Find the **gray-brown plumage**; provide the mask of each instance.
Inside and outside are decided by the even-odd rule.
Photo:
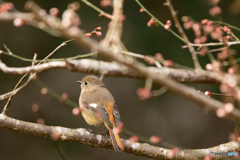
[[[87,76],[82,79],[82,81],[77,81],[82,84],[81,85],[81,94],[79,100],[79,104],[82,111],[82,114],[85,120],[88,124],[92,126],[96,126],[105,125],[108,129],[112,140],[113,146],[115,151],[121,151],[124,149],[120,138],[118,134],[113,132],[113,129],[117,126],[120,121],[120,115],[116,105],[115,106],[115,101],[113,97],[109,91],[106,88],[103,82],[98,78],[94,76]]]

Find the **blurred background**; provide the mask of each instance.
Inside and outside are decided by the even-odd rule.
[[[117,104],[120,112],[124,127],[138,134],[150,137],[153,135],[160,136],[162,140],[178,146],[193,149],[198,149],[212,147],[229,141],[229,134],[232,133],[235,125],[232,121],[217,118],[215,114],[209,113],[203,110],[198,106],[191,102],[169,92],[159,97],[153,97],[147,100],[140,101],[136,93],[136,89],[144,87],[146,81],[134,79],[111,77],[105,77],[103,81],[115,98]],[[191,56],[187,49],[181,49],[183,43],[161,27],[148,27],[147,24],[150,18],[146,13],[139,13],[140,6],[133,0],[125,0],[124,7],[124,12],[126,18],[123,24],[123,31],[122,40],[126,47],[129,51],[146,55],[154,55],[159,52],[167,59],[171,59],[175,62],[186,66],[193,67]],[[81,116],[74,116],[72,113],[72,108],[54,98],[49,95],[42,95],[40,91],[42,89],[33,82],[29,86],[13,97],[12,101],[8,110],[7,115],[11,117],[25,121],[36,122],[37,118],[31,108],[33,104],[38,104],[43,114],[48,125],[68,127],[71,128],[88,128],[88,126]],[[25,25],[19,28],[14,27],[12,22],[0,22],[0,49],[5,51],[3,44],[7,45],[13,53],[26,58],[32,58],[36,52],[39,60],[46,56],[65,40],[60,38],[54,37],[38,29],[31,26]],[[52,141],[53,140],[16,133],[6,129],[0,128],[0,160],[16,160],[20,159],[29,160],[46,160],[61,159]],[[71,100],[78,103],[80,88],[76,81],[81,79],[88,74],[70,72],[65,69],[54,69],[39,74],[38,78],[51,88],[61,94],[66,92]],[[139,157],[126,153],[116,153],[112,150],[104,149],[96,149],[85,145],[73,143],[59,142],[66,158],[71,160],[84,159],[94,160],[99,159],[109,160],[132,159],[145,160],[149,158]],[[209,15],[210,6],[207,0],[197,0],[193,1],[185,0],[172,0],[173,4],[178,13],[179,18],[186,15],[191,17],[198,21],[205,19],[215,19]],[[102,37],[92,36],[99,41],[105,36],[109,20],[104,17],[99,17],[97,12],[80,1],[81,6],[78,12],[82,22],[80,28],[86,32],[91,32],[94,28],[102,26]],[[240,26],[238,10],[240,6],[234,5],[235,0],[221,0],[219,4],[222,10],[221,18],[226,22],[236,26]],[[163,6],[164,0],[141,0],[144,6],[163,23],[172,18],[167,7]],[[89,51],[83,50],[71,41],[68,45],[62,48],[55,53],[52,58],[56,58],[69,57],[77,55],[89,53]],[[20,75],[7,75],[0,71],[0,95],[12,90],[20,78]],[[57,7],[62,13],[72,1],[66,0],[57,1],[51,0],[35,0],[35,2],[48,11],[53,7]],[[31,64],[1,54],[0,59],[9,66],[15,67],[26,66]],[[200,84],[187,84],[203,91],[219,92],[219,87],[216,85]],[[19,11],[24,11],[25,0],[13,0],[11,1]],[[210,62],[207,56],[199,58],[200,62],[203,67]],[[186,32],[190,40],[194,40],[194,33],[190,30]],[[107,129],[103,128],[93,128],[93,131],[100,131],[106,133]],[[101,8],[108,13],[112,13],[112,7]],[[0,101],[1,111],[8,100]],[[89,0],[94,4],[100,7],[100,1]],[[240,46],[233,46],[232,48],[238,50]],[[154,85],[153,89],[158,89],[159,86]],[[220,99],[224,98],[220,96],[212,98]],[[233,13],[233,5],[237,11]],[[128,138],[122,134],[121,138]],[[240,34],[235,31],[236,37]],[[240,54],[236,52],[237,58]],[[176,28],[172,27],[176,33]]]

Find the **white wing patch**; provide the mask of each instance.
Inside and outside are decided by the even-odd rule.
[[[88,105],[95,108],[97,107],[97,104],[96,103],[92,103]]]

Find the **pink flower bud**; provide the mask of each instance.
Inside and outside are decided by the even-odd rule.
[[[41,118],[40,117],[37,121],[38,124],[40,124],[44,125],[45,124],[45,120]]]
[[[219,107],[216,111],[216,113],[217,117],[222,118],[226,116],[226,112],[224,108],[222,106],[220,109]]]
[[[97,36],[101,36],[102,33],[99,31],[97,32],[96,33]]]
[[[91,37],[91,33],[86,33],[85,36],[90,37]]]
[[[52,15],[53,16],[57,16],[59,12],[58,8],[51,8],[49,12],[51,16]]]
[[[81,112],[81,111],[80,107],[75,107],[74,109],[73,107],[72,114],[76,116],[80,114]]]
[[[226,113],[230,113],[233,112],[234,108],[233,104],[232,103],[228,103],[224,105],[224,109]]]
[[[161,137],[155,136],[151,136],[150,138],[150,142],[155,143],[159,143],[161,141]]]
[[[220,7],[219,6],[215,6],[213,7],[209,10],[209,14],[212,16],[218,15],[222,13],[220,12],[222,12]]]
[[[213,68],[212,64],[208,63],[207,65],[206,63],[206,69],[210,71],[214,70],[213,69]]]
[[[140,12],[144,12],[146,11],[142,8],[140,8]]]
[[[138,142],[139,140],[140,139],[136,136],[131,136],[130,138],[129,136],[129,141],[134,142]]]

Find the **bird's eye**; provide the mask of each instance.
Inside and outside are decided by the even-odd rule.
[[[89,83],[87,82],[83,83],[86,85]]]

